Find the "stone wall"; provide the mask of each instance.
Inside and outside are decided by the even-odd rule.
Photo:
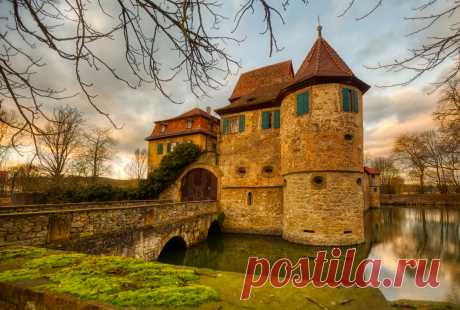
[[[282,187],[256,187],[252,188],[226,188],[222,189],[221,204],[222,210],[225,214],[224,231],[233,232],[266,234],[281,235],[282,218],[283,208],[283,191]],[[252,195],[252,205],[248,201],[248,195]]]
[[[281,172],[285,179],[283,210],[283,238],[294,242],[317,245],[347,245],[360,243],[364,241],[363,211],[364,207],[363,184],[363,124],[361,91],[355,89],[359,95],[359,113],[344,112],[342,108],[342,87],[352,88],[339,84],[321,84],[302,89],[287,95],[283,100],[281,107],[281,117],[282,123],[280,135],[281,143]],[[309,92],[309,112],[303,115],[297,115],[296,106],[297,95],[305,92]]]
[[[169,203],[126,206],[117,206],[102,208],[93,208],[69,210],[53,210],[32,212],[0,213],[0,246],[11,244],[21,245],[50,246],[60,248],[66,248],[66,244],[71,244],[80,240],[102,240],[98,244],[103,247],[105,243],[115,242],[114,236],[121,235],[126,236],[126,232],[130,232],[150,228],[158,232],[164,232],[165,227],[171,227],[196,219],[195,223],[199,229],[203,228],[200,220],[201,216],[214,215],[218,213],[218,202],[191,202],[189,203]],[[192,226],[184,226],[184,229],[190,229]],[[194,229],[194,234],[199,237]]]
[[[356,180],[363,177],[361,173],[320,172],[324,181],[321,186],[317,186],[311,179],[319,173],[306,173],[290,174],[286,176],[286,186],[284,192],[284,203],[283,218],[283,238],[289,241],[315,245],[344,245],[357,244],[364,241],[364,231],[363,208],[364,201],[362,185],[357,184]]]
[[[290,94],[284,98],[281,107],[281,113],[282,123],[280,135],[281,141],[281,152],[282,172],[283,176],[292,172],[309,171],[350,171],[363,172],[363,131],[362,98],[360,94],[359,99],[360,113],[342,112],[341,84],[322,84],[303,89]],[[310,93],[310,113],[300,116],[296,115],[296,95],[306,91]],[[346,134],[353,135],[351,140],[344,139]]]
[[[225,118],[239,117],[241,113],[245,115],[245,131],[220,135],[219,146],[219,167],[222,171],[221,186],[221,207],[226,216],[224,231],[269,234],[281,234],[282,198],[283,177],[281,175],[279,128],[262,129],[262,112],[278,110],[280,108],[270,108],[225,115]],[[248,206],[248,193],[252,193],[252,204]],[[271,172],[264,171],[264,167],[270,167]]]

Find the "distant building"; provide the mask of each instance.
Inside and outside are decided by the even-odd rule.
[[[206,112],[198,108],[195,108],[176,117],[155,122],[153,132],[147,137],[149,157],[148,165],[150,171],[158,167],[161,160],[167,153],[171,152],[178,143],[188,142],[192,142],[198,146],[203,150],[215,151],[217,143],[217,134],[219,130],[219,119],[211,115],[210,111]]]

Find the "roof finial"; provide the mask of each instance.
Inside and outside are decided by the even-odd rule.
[[[317,26],[318,36],[320,38],[322,38],[322,27],[323,29],[322,25],[321,27],[320,16],[318,16],[318,28]]]

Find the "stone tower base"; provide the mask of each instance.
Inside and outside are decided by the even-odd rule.
[[[313,245],[352,245],[364,242],[364,225],[363,212],[364,208],[363,185],[363,173],[357,172],[304,172],[285,175],[286,185],[284,189],[283,214],[283,238],[292,242]]]

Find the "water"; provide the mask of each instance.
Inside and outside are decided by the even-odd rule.
[[[369,257],[382,259],[382,276],[394,276],[397,258],[441,258],[441,265],[439,277],[440,285],[437,289],[429,288],[422,289],[414,286],[413,273],[406,273],[405,280],[402,288],[379,288],[388,300],[405,299],[431,300],[460,302],[460,211],[454,210],[436,209],[383,208],[378,210],[372,210],[366,213],[366,242],[356,247],[359,260]],[[161,260],[170,263],[244,273],[248,257],[252,256],[265,257],[273,262],[279,258],[287,257],[296,262],[300,257],[313,257],[318,250],[330,249],[326,247],[314,247],[290,243],[278,237],[234,234],[221,234],[210,237],[208,241],[187,249],[183,253],[173,252],[169,255],[163,255]]]

